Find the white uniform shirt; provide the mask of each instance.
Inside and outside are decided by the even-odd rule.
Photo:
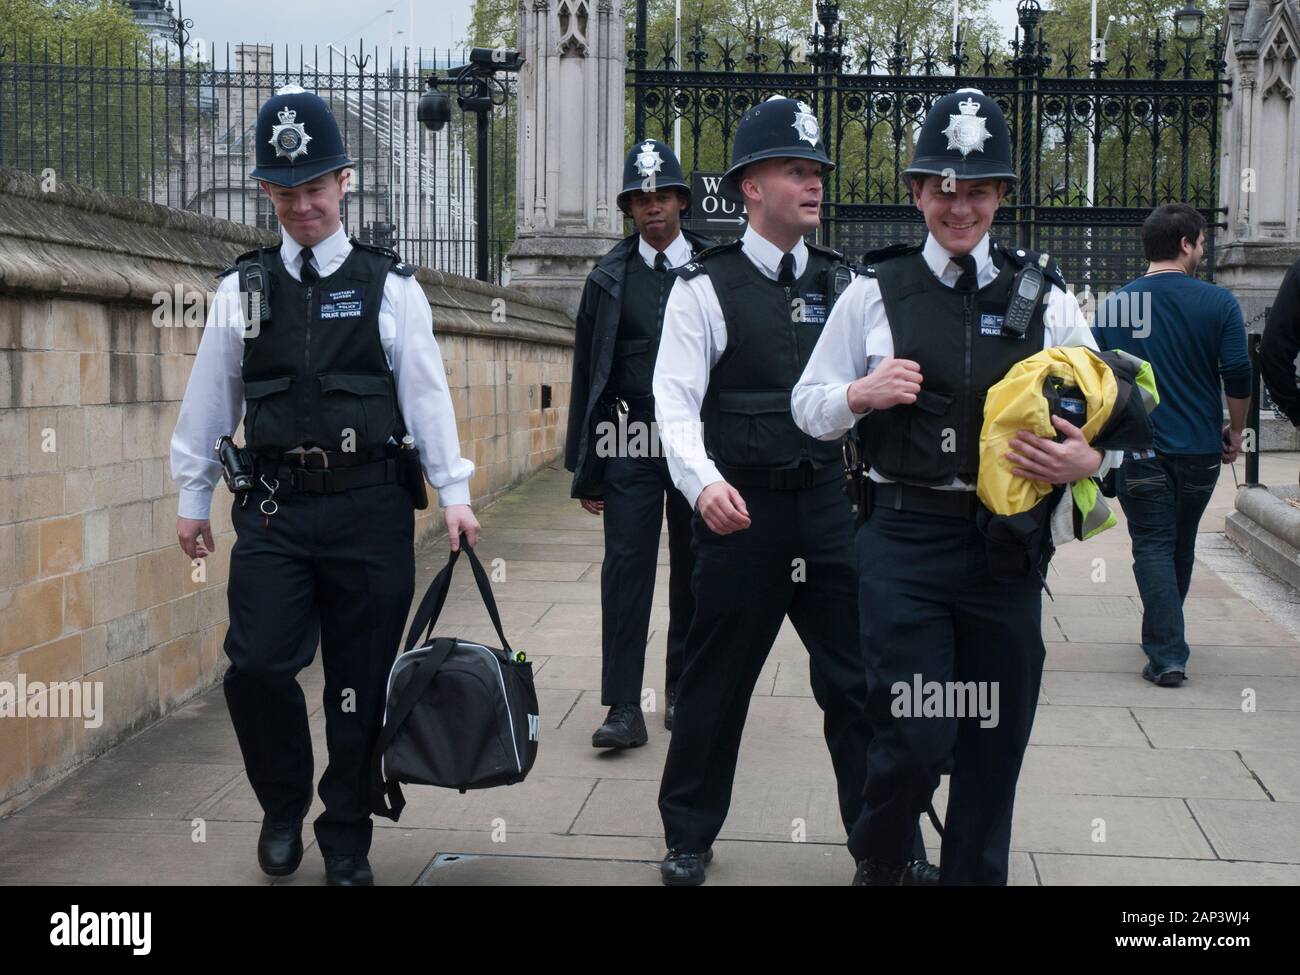
[[[873,372],[884,359],[894,356],[893,340],[877,279],[859,275],[838,299],[808,363],[791,396],[792,412],[797,425],[809,435],[825,440],[837,439],[852,428],[866,413],[855,413],[848,407],[847,392],[850,383]],[[1052,284],[1044,312],[1044,348],[1082,345],[1094,350],[1098,347],[1074,296]],[[947,286],[954,288],[962,270],[950,260],[952,256],[928,234],[921,253],[932,272]],[[987,233],[970,253],[975,257],[978,287],[985,287],[999,272],[991,257]],[[1099,474],[1120,463],[1121,451],[1105,451]],[[976,487],[958,478],[945,488],[972,490]],[[888,480],[872,469],[869,476],[880,483]]]
[[[413,437],[429,482],[437,489],[441,506],[470,503],[469,482],[475,464],[461,456],[454,414],[443,361],[432,332],[432,318],[429,302],[415,278],[389,273],[386,280],[378,316],[379,337],[388,364],[394,375],[399,406],[409,434]],[[214,485],[222,473],[213,446],[220,436],[233,434],[246,408],[241,370],[245,326],[238,296],[238,273],[231,273],[222,279],[209,312],[171,443],[171,472],[180,489],[179,516],[196,519],[208,519]],[[333,235],[312,248],[314,267],[322,278],[337,270],[353,249],[342,226]],[[290,276],[301,281],[301,246],[282,229],[280,255]]]
[[[669,267],[678,267],[689,262],[693,254],[691,246],[684,234],[679,231],[678,235],[663,251]],[[656,256],[659,252],[642,237],[639,237],[638,252],[647,265],[653,270]]]
[[[653,382],[657,422],[671,478],[693,509],[703,488],[724,479],[705,452],[699,418],[711,371],[727,345],[726,322],[712,282],[706,273],[692,278],[676,280],[667,300]],[[758,234],[750,225],[741,238],[743,253],[764,276],[776,281],[784,251]],[[795,278],[801,276],[807,267],[809,251],[801,238],[793,249]]]

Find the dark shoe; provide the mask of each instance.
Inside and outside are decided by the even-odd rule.
[[[872,858],[866,858],[858,863],[853,882],[853,886],[899,886],[903,881],[904,874],[908,865],[902,864],[890,863]]]
[[[923,860],[912,860],[907,863],[903,871],[899,884],[903,886],[923,886],[940,885],[940,867]]]
[[[1156,675],[1148,664],[1144,669],[1142,673],[1143,678],[1161,687],[1180,687],[1186,679],[1185,672],[1178,670],[1172,670]]]
[[[713,855],[711,847],[702,853],[694,853],[673,849],[669,849],[660,865],[662,883],[667,886],[696,886],[704,883],[706,868],[712,861]]]
[[[292,874],[298,867],[303,856],[302,823],[277,823],[264,820],[259,837],[257,852],[259,865],[263,872],[271,876],[280,877]]]
[[[671,689],[666,692],[666,706],[664,714],[664,723],[665,729],[671,731],[673,727],[677,694],[675,689]]]
[[[326,874],[326,884],[330,886],[374,886],[374,880],[367,856],[338,855],[324,857]]]
[[[617,704],[611,707],[603,725],[592,736],[592,747],[621,749],[645,745],[648,740],[648,733],[640,707],[636,704]]]

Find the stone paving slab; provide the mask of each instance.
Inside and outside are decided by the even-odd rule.
[[[1293,647],[1245,646],[1215,647],[1197,646],[1194,658],[1189,664],[1189,672],[1193,678],[1205,675],[1300,677],[1300,656]],[[1133,673],[1141,669],[1147,660],[1138,643],[1113,644],[1058,642],[1047,644],[1045,670],[1056,671]]]
[[[1161,859],[1133,856],[1065,855],[1040,853],[1033,856],[1042,884],[1050,886],[1080,885],[1085,886],[1213,886],[1300,885],[1300,866],[1216,860]]]
[[[1300,677],[1272,677],[1260,678],[1191,674],[1187,682],[1174,694],[1130,674],[1053,671],[1044,673],[1043,685],[1050,702],[1058,704],[1083,704],[1104,700],[1111,705],[1152,708],[1164,707],[1181,709],[1185,707],[1241,710],[1244,689],[1255,689],[1259,711],[1300,711]]]
[[[1225,473],[1202,525],[1198,566],[1186,608],[1193,654],[1185,687],[1163,690],[1141,680],[1140,608],[1124,522],[1093,543],[1065,545],[1054,561],[1043,609],[1047,656],[1044,688],[1019,790],[1012,839],[1012,884],[1296,884],[1300,871],[1300,596],[1268,579],[1220,534],[1234,488]],[[568,474],[548,468],[482,513],[484,564],[506,576],[493,585],[509,640],[534,660],[543,730],[539,763],[525,784],[465,794],[410,786],[401,823],[377,820],[371,859],[381,884],[658,884],[654,866],[663,849],[656,794],[669,739],[661,718],[667,615],[667,548],[661,544],[644,682],[656,693],[646,747],[612,755],[590,748],[590,735],[604,715],[599,690],[601,528],[568,497]],[[0,824],[0,883],[272,884],[255,866],[254,847],[261,814],[247,784],[219,685],[69,777]],[[844,884],[852,874],[817,706],[810,696],[807,653],[787,620],[770,654],[751,702],[728,822],[719,841],[709,884]],[[498,642],[467,572],[459,568],[437,632]],[[320,659],[299,676],[309,705],[318,776],[325,760]],[[276,885],[319,885],[324,874],[308,823],[304,867]],[[421,589],[445,561],[444,542],[423,546],[417,557]],[[1265,456],[1264,476],[1294,478],[1298,455]],[[922,832],[936,860],[938,837],[927,821]],[[1255,691],[1255,711],[1241,710],[1246,688]],[[946,778],[935,797],[940,812],[947,802]],[[193,841],[196,818],[206,831],[203,843]]]
[[[1249,713],[1236,709],[1219,710],[1155,708],[1133,708],[1132,713],[1155,748],[1247,749],[1290,753],[1300,764],[1300,711],[1260,711]]]
[[[1188,803],[1219,858],[1231,860],[1247,860],[1300,864],[1300,802],[1274,802],[1258,803],[1232,800],[1192,799]]]

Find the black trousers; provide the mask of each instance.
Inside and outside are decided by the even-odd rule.
[[[725,536],[715,535],[697,514],[693,517],[695,565],[691,581],[697,607],[688,633],[685,664],[678,687],[676,718],[659,794],[659,805],[668,847],[700,852],[710,846],[722,828],[730,803],[738,752],[753,689],[784,619],[788,615],[809,653],[812,694],[824,713],[824,733],[836,775],[840,812],[847,832],[861,816],[870,726],[865,713],[866,673],[857,638],[857,580],[851,512],[839,481],[803,490],[740,489],[751,519],[750,528]],[[803,560],[803,581],[798,581],[798,559]]]
[[[275,494],[280,509],[268,518],[258,508],[267,493],[259,486],[244,506],[234,503],[233,520],[237,538],[231,556],[228,590],[230,623],[224,649],[230,661],[223,687],[249,779],[266,818],[281,822],[301,822],[311,804],[313,758],[306,703],[295,675],[313,661],[319,636],[324,666],[324,705],[328,762],[318,788],[325,808],[313,825],[322,855],[367,854],[372,834],[368,795],[371,752],[382,724],[388,674],[402,635],[414,590],[413,507],[407,492],[394,483],[327,495],[294,494],[283,487]]]
[[[669,586],[669,622],[667,635],[666,690],[675,690],[680,677],[686,637],[695,604],[691,591],[691,509],[679,491],[673,487],[664,457],[611,457],[606,461],[603,522],[605,551],[601,574],[602,624],[602,704],[639,703],[643,688],[644,666],[662,523],[666,504],[670,555]]]
[[[858,533],[861,629],[869,686],[868,709],[874,732],[869,751],[865,814],[850,838],[850,849],[858,859],[869,856],[893,862],[905,860],[917,818],[931,800],[943,768],[953,762],[941,855],[943,884],[1006,884],[1014,794],[1035,711],[1045,655],[1041,634],[1041,584],[1036,575],[1011,584],[989,578],[984,540],[972,521],[876,508]],[[974,682],[985,687],[988,702],[997,686],[996,726],[983,726],[979,717],[918,713],[914,697],[903,698],[918,683]]]

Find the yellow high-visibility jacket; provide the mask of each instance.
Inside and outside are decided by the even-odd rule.
[[[1013,366],[1002,380],[990,388],[985,399],[977,490],[979,499],[994,515],[1009,516],[1029,511],[1054,492],[1052,485],[1014,475],[1012,462],[1005,458],[1011,441],[1021,429],[1049,439],[1060,438],[1051,421],[1051,403],[1047,392],[1054,376],[1066,387],[1075,387],[1086,404],[1086,418],[1081,428],[1090,445],[1102,449],[1142,449],[1151,445],[1151,429],[1147,416],[1159,401],[1151,364],[1123,352],[1097,352],[1082,346],[1057,346],[1040,351]],[[1115,523],[1093,478],[1086,478],[1073,484],[1061,504],[1074,506],[1075,537],[1087,538]]]

